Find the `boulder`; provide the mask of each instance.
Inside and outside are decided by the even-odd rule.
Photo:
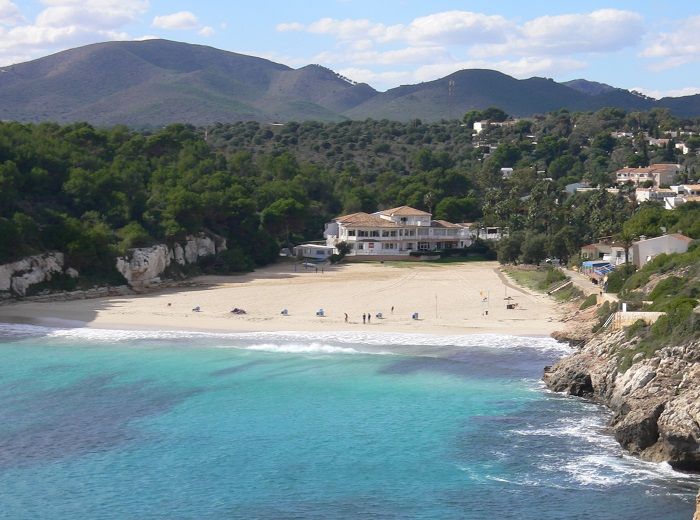
[[[116,265],[117,270],[121,273],[130,285],[135,288],[144,288],[158,281],[160,273],[163,273],[170,263],[170,250],[165,244],[159,244],[154,246],[146,248],[137,248],[129,250],[127,256],[117,258]]]
[[[644,450],[655,444],[659,438],[658,419],[664,409],[664,402],[653,402],[645,401],[644,403],[640,403],[633,407],[625,414],[618,414],[613,420],[612,426],[615,438],[621,445],[634,454],[639,454]]]

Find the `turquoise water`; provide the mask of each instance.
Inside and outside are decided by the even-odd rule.
[[[690,519],[699,481],[662,465],[645,463],[626,456],[604,431],[606,412],[597,406],[544,391],[538,380],[544,367],[566,351],[552,340],[483,336],[444,339],[419,336],[392,336],[273,334],[221,335],[42,329],[25,326],[0,326],[0,519],[252,518],[481,519],[499,518],[538,519]]]

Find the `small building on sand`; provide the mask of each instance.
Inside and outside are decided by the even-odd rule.
[[[335,248],[332,246],[308,243],[297,246],[294,248],[295,256],[302,259],[317,262],[322,262],[328,260],[335,251]]]

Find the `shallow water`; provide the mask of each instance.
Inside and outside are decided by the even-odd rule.
[[[625,455],[603,429],[608,414],[596,405],[546,392],[539,382],[542,368],[567,351],[553,340],[485,335],[443,338],[433,336],[281,333],[221,334],[46,329],[9,324],[0,330],[0,518],[115,518],[278,518],[573,519],[690,519],[699,480],[672,471],[667,465],[645,463]]]

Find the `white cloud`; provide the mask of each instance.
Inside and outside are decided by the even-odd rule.
[[[155,17],[152,23],[153,27],[164,29],[189,30],[199,29],[200,25],[197,16],[189,11],[182,11],[171,14]]]
[[[278,24],[277,31],[304,31],[314,34],[331,35],[341,42],[351,42],[365,40],[381,43],[404,41],[414,46],[427,45],[445,45],[466,47],[472,55],[481,56],[516,54],[522,56],[535,53],[547,55],[569,53],[577,54],[618,50],[635,44],[644,34],[643,19],[638,13],[615,9],[602,9],[588,13],[538,17],[520,25],[499,15],[488,15],[466,11],[447,11],[416,18],[407,25],[387,25],[366,19],[343,19],[323,18],[305,26],[297,22]]]
[[[661,90],[655,89],[649,89],[642,87],[634,87],[631,89],[653,98],[659,99],[666,97],[676,97],[689,96],[697,94],[700,94],[700,87],[686,87],[678,89]]]
[[[8,0],[0,0],[0,25],[12,26],[22,22],[23,18],[19,9],[14,3]]]
[[[210,26],[203,26],[198,30],[198,34],[202,35],[200,36],[208,37],[212,36],[215,32],[214,28]]]
[[[0,25],[0,63],[8,64],[23,61],[70,47],[108,40],[119,40],[130,39],[129,35],[123,31],[124,26],[135,21],[148,7],[148,1],[144,0],[41,0],[45,8],[39,12],[34,21],[29,21],[18,17],[15,11],[8,10],[9,3],[0,0],[1,13],[15,13],[14,18],[15,22],[9,29]]]
[[[276,26],[276,30],[280,32],[285,32],[302,31],[306,28],[303,24],[295,22],[290,23],[281,23]]]
[[[515,55],[521,56],[544,55],[581,54],[617,51],[635,45],[645,33],[642,16],[637,13],[613,9],[604,9],[582,14],[571,14],[539,17],[525,23],[512,33],[506,42],[499,44],[489,44],[476,46],[472,51],[475,56]]]
[[[398,84],[404,84],[413,81],[413,76],[411,72],[393,71],[379,72],[364,68],[351,67],[338,70],[338,73],[359,83],[367,83],[373,86],[395,86]]]
[[[515,30],[515,24],[501,16],[454,10],[437,13],[415,19],[407,26],[399,30],[399,26],[394,26],[393,32],[390,36],[391,39],[404,39],[415,44],[436,43],[459,45],[469,45],[479,42],[496,42],[505,40],[510,31]]]
[[[660,59],[662,60],[651,65],[652,70],[658,71],[665,70],[696,61],[700,59],[700,40],[697,36],[700,32],[700,16],[693,16],[678,24],[672,33],[662,33],[655,36],[653,43],[645,48],[641,54],[643,57]]]
[[[341,41],[350,41],[360,39],[371,39],[379,41],[387,41],[401,26],[393,26],[389,27],[383,24],[371,21],[367,19],[347,19],[341,20],[330,18],[322,18],[306,26],[297,23],[283,24],[278,25],[278,27],[282,26],[285,30],[293,30],[297,31],[302,30],[315,34],[326,34],[331,35]]]
[[[202,25],[196,15],[189,11],[181,11],[172,14],[157,16],[153,19],[152,26],[157,28],[169,30],[193,30],[202,36],[207,37],[212,36],[215,32],[214,27]]]
[[[387,65],[410,64],[419,64],[437,60],[442,61],[451,59],[447,51],[444,47],[429,47],[409,47],[400,49],[381,51],[368,49],[352,50],[345,52],[323,52],[316,55],[313,59],[316,62],[326,64],[351,63],[357,65]]]

